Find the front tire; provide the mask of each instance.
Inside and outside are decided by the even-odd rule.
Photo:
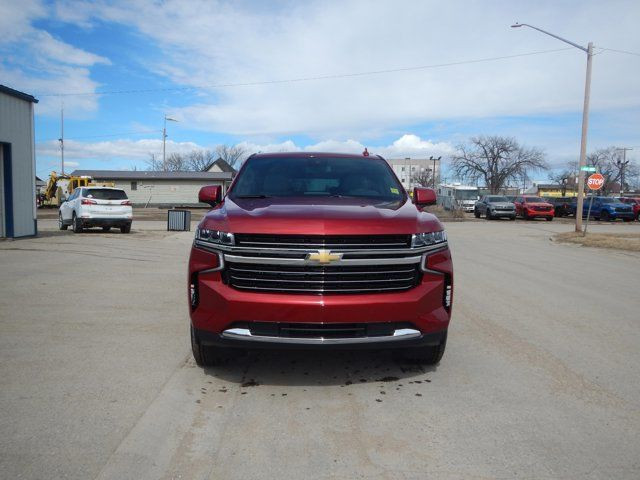
[[[603,221],[611,221],[611,219],[609,213],[605,210],[603,210],[600,215],[600,219]]]
[[[207,345],[202,345],[197,337],[195,330],[192,325],[190,328],[191,332],[191,339],[192,353],[197,365],[204,368],[220,365],[227,363],[230,357],[228,349]]]
[[[103,227],[102,226],[102,231],[105,232],[109,232],[111,229],[111,227],[107,226]]]
[[[475,218],[479,218],[478,219],[482,216],[481,215],[478,209],[476,209],[478,208],[474,209],[474,214]]]
[[[546,220],[549,221],[553,221],[554,219],[554,217],[553,216],[550,216],[546,217]]]
[[[74,211],[72,219],[73,232],[76,233],[82,233],[83,231],[82,220],[78,218]]]
[[[439,363],[443,356],[445,351],[447,339],[447,331],[445,331],[443,337],[438,345],[434,345],[410,348],[402,351],[404,359],[414,363],[418,363],[424,365],[435,365]]]
[[[489,208],[487,208],[486,211],[486,220],[492,220],[493,217],[492,216]]]
[[[69,225],[64,224],[64,222],[61,213],[59,213],[58,225],[60,230],[67,230],[68,226]]]

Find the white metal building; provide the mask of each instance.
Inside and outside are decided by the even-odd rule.
[[[32,236],[37,234],[35,187],[34,109],[34,104],[38,102],[34,97],[25,93],[0,85],[0,237],[17,237]]]
[[[94,181],[113,183],[115,187],[123,189],[135,206],[173,207],[178,206],[198,206],[198,193],[201,187],[208,185],[221,185],[225,193],[232,180],[235,172],[201,172],[181,171],[175,172],[153,171],[124,171],[102,170],[75,170],[69,175],[74,176],[90,176]]]
[[[440,174],[440,160],[431,158],[404,158],[402,159],[386,159],[392,168],[404,187],[408,190],[416,186],[431,187],[439,182]],[[421,185],[423,182],[417,181],[422,178],[429,178],[433,179],[435,175],[435,181],[428,185]],[[432,175],[433,171],[436,174]]]

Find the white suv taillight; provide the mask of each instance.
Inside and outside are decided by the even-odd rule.
[[[132,206],[132,205],[131,201],[127,200],[126,201],[122,201],[121,204],[121,205],[126,206]]]
[[[82,199],[81,204],[84,205],[95,205],[98,203],[94,200],[88,199]]]

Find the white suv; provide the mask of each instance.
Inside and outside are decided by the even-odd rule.
[[[132,206],[124,190],[106,187],[82,187],[75,189],[68,199],[59,208],[59,229],[64,230],[71,225],[74,232],[79,233],[85,228],[102,227],[103,231],[109,231],[111,227],[119,227],[122,233],[129,233],[131,229],[132,217]]]

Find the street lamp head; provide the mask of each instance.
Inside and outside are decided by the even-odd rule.
[[[178,122],[179,121],[170,117],[166,117],[165,115],[165,119],[168,121]]]
[[[511,25],[511,28],[517,28],[523,26],[523,25],[516,22],[515,24]]]

